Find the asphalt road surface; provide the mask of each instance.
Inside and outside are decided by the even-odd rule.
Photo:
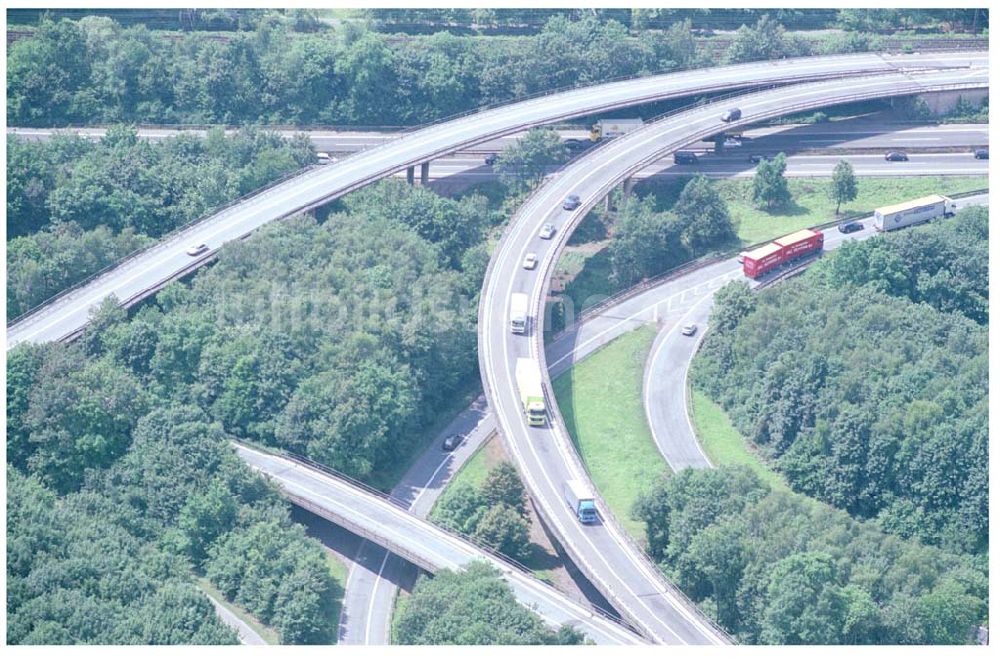
[[[598,644],[639,644],[643,640],[629,630],[566,597],[548,585],[484,552],[470,543],[407,513],[401,508],[359,487],[288,459],[236,445],[236,453],[252,467],[272,479],[291,501],[356,533],[373,539],[431,572],[443,569],[459,570],[473,561],[484,561],[499,569],[510,585],[519,601],[531,607],[553,628],[569,623]]]
[[[734,258],[690,274],[692,292],[697,292],[694,306],[678,307],[675,314],[661,320],[660,330],[652,346],[643,381],[643,402],[648,423],[654,439],[661,453],[675,472],[688,467],[703,468],[713,466],[697,440],[695,431],[688,414],[687,389],[687,376],[690,364],[707,329],[715,291],[730,280],[739,280],[755,284],[743,276],[741,266]],[[849,234],[842,234],[835,227],[825,230],[824,251],[834,250],[846,241],[867,239],[875,235],[872,216],[862,220],[865,229]],[[988,195],[984,194],[956,200],[959,207],[988,204]],[[684,336],[680,328],[689,323],[696,324],[697,330],[693,336]]]
[[[530,429],[522,412],[513,370],[517,357],[543,357],[540,337],[527,338],[511,335],[507,327],[507,314],[513,292],[529,292],[537,328],[551,270],[562,247],[579,221],[615,184],[661,155],[706,135],[784,114],[853,99],[910,94],[965,79],[971,87],[986,85],[986,70],[973,70],[959,74],[952,72],[906,76],[895,74],[793,86],[748,95],[678,114],[622,137],[568,165],[530,198],[519,210],[494,253],[480,300],[480,362],[486,390],[504,439],[546,521],[580,568],[623,615],[659,643],[719,643],[723,640],[705,619],[673,589],[626,535],[599,499],[603,525],[583,527],[562,503],[561,488],[568,478],[580,479],[590,483],[550,396],[550,426]],[[538,270],[529,272],[520,267],[521,257],[529,251],[538,254],[543,262]],[[740,106],[744,119],[727,125],[719,120],[720,110]],[[558,228],[556,236],[550,243],[537,237],[540,226],[548,221]],[[568,194],[580,195],[583,204],[574,211],[565,211],[561,204]]]
[[[63,295],[8,328],[7,349],[26,341],[41,342],[71,337],[86,325],[92,308],[111,295],[124,304],[137,300],[204,262],[225,243],[245,237],[264,224],[323,203],[397,171],[426,162],[477,143],[532,126],[550,123],[558,120],[659,99],[685,96],[698,92],[736,88],[756,83],[825,78],[857,72],[912,70],[929,67],[955,67],[955,78],[963,76],[967,66],[986,66],[985,52],[904,56],[866,54],[765,62],[677,73],[588,87],[538,98],[471,115],[416,131],[328,166],[318,168],[270,188],[169,237],[94,280]],[[209,247],[208,253],[192,258],[185,249],[202,243]]]
[[[752,141],[767,141],[768,147],[786,152],[829,148],[868,149],[981,147],[988,145],[988,124],[954,124],[944,125],[889,122],[879,119],[860,118],[813,125],[789,125],[748,129],[740,133]],[[403,135],[402,131],[367,131],[295,130],[276,129],[277,133],[289,138],[304,133],[309,136],[317,151],[338,155],[348,155],[374,147]],[[46,141],[59,134],[76,134],[97,140],[107,132],[102,128],[27,128],[9,127],[7,133],[28,140]],[[463,149],[460,154],[483,156],[501,151],[526,133],[516,132],[509,135],[489,140]],[[154,142],[184,134],[206,135],[207,131],[191,129],[140,128],[136,129],[140,137]],[[559,129],[562,139],[586,139],[590,133],[581,129]],[[699,141],[689,146],[694,149],[709,149],[712,144]],[[232,128],[226,133],[236,133]]]

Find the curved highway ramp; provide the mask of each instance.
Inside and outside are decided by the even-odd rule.
[[[597,644],[640,644],[644,641],[632,631],[588,607],[584,607],[512,565],[483,551],[462,538],[417,518],[383,498],[345,480],[288,458],[262,452],[240,444],[234,444],[237,454],[252,467],[271,478],[290,501],[308,510],[380,545],[432,573],[443,568],[457,570],[473,561],[485,561],[499,569],[512,588],[519,601],[533,609],[554,628],[567,624],[572,625]]]
[[[984,66],[989,55],[977,52],[898,56],[871,53],[832,57],[819,57],[771,61],[674,73],[574,89],[475,113],[418,130],[328,166],[311,169],[222,210],[170,236],[81,285],[62,294],[8,326],[7,349],[23,342],[41,342],[74,338],[87,325],[93,308],[112,295],[124,306],[131,305],[211,260],[223,244],[245,237],[264,224],[313,208],[386,176],[498,136],[572,117],[649,102],[763,84],[783,84],[867,73]],[[204,243],[210,250],[193,257],[186,252],[187,248]]]

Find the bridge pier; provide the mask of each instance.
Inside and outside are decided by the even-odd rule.
[[[406,180],[409,185],[413,185],[415,181],[415,170],[413,166],[411,166],[406,169]]]
[[[622,186],[623,192],[623,201],[629,197],[632,193],[636,182],[632,177],[627,177],[624,181]]]
[[[425,162],[420,165],[420,185],[427,185],[429,182],[430,162]]]

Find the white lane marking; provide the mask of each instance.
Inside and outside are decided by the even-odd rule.
[[[714,296],[716,290],[707,294],[690,306],[688,312],[680,317],[676,323],[666,332],[660,331],[661,341],[657,346],[649,363],[649,368],[644,380],[644,399],[647,424],[651,431],[657,446],[661,449],[661,454],[675,473],[679,470],[671,461],[667,453],[662,450],[667,444],[664,440],[661,444],[661,439],[657,432],[657,427],[653,423],[651,416],[652,406],[652,390],[651,386],[659,356],[679,327],[704,301]],[[711,467],[711,462],[704,453],[700,445],[696,443],[697,450]]]
[[[387,521],[394,519],[404,527],[396,529],[405,535],[407,529],[416,529],[432,540],[444,539],[451,548],[471,558],[486,560],[504,571],[504,576],[515,582],[522,588],[544,599],[553,607],[560,608],[579,619],[586,619],[604,629],[608,637],[624,643],[640,643],[632,633],[584,608],[545,585],[538,586],[536,580],[509,571],[505,565],[461,539],[455,538],[418,518],[404,512],[381,499],[282,457],[269,455],[246,447],[238,447],[242,453],[264,459],[257,469],[281,483],[291,486],[291,493],[304,492],[316,498],[319,505],[325,503],[335,505],[339,512],[349,512],[354,519],[376,531],[385,527],[385,522],[378,522],[363,513],[355,505],[337,500],[344,498],[341,492],[346,490],[349,497],[359,500],[384,513],[396,513],[395,519],[390,515]],[[289,472],[330,487],[334,490],[331,494],[321,494],[304,486],[301,482],[295,482],[288,476]],[[439,558],[444,558],[442,554],[424,546],[414,537],[408,539],[409,545]],[[268,461],[283,468],[280,473],[264,469]],[[446,559],[439,565],[456,570],[459,566],[452,565]]]
[[[567,352],[549,364],[549,371],[568,358],[578,355],[579,350],[590,345],[616,330],[623,325],[635,321],[640,317],[657,308],[665,299],[660,299],[609,327],[605,330],[575,345],[571,351]],[[667,304],[667,312],[671,312],[675,300],[682,292],[675,292],[666,298]],[[742,270],[735,270],[712,278],[712,281],[742,273]],[[636,294],[635,298],[656,290],[655,289]],[[700,284],[687,289],[694,289],[701,286]],[[613,308],[604,312],[611,312]]]
[[[369,603],[366,619],[365,644],[370,644],[371,640],[371,631],[372,619],[378,593],[375,589],[388,561],[390,553],[387,550],[383,552],[383,558],[374,583]]]

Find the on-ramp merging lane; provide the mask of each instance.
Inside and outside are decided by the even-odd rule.
[[[519,130],[575,116],[647,102],[754,85],[816,79],[855,74],[944,67],[964,67],[986,63],[986,54],[976,52],[901,56],[890,56],[869,53],[834,57],[806,58],[680,72],[582,88],[545,96],[462,117],[413,132],[335,163],[290,179],[181,231],[88,283],[62,295],[8,328],[7,349],[25,341],[40,342],[70,338],[85,326],[94,307],[111,295],[123,303],[133,302],[154,291],[207,258],[193,259],[184,252],[189,245],[204,243],[214,252],[227,242],[240,239],[268,222],[320,205],[385,176],[453,152],[461,148]]]
[[[988,83],[984,69],[907,75],[894,74],[791,86],[745,96],[679,113],[622,137],[568,165],[521,207],[493,255],[481,297],[480,318],[480,360],[485,388],[504,438],[534,498],[555,533],[581,569],[623,615],[656,640],[665,643],[720,643],[726,638],[672,587],[622,530],[603,504],[603,526],[583,527],[562,504],[561,491],[563,481],[572,478],[588,480],[552,398],[548,398],[552,426],[529,429],[522,413],[513,371],[516,358],[527,357],[538,361],[544,354],[539,333],[528,339],[510,334],[505,320],[513,292],[529,292],[534,329],[543,328],[544,314],[542,304],[555,257],[585,213],[616,184],[662,154],[726,128],[756,122],[786,113],[849,101],[956,88],[980,88]],[[520,269],[521,256],[528,251],[542,255],[542,267],[534,273]],[[743,120],[726,125],[719,120],[720,111],[737,106],[743,110]],[[545,222],[553,222],[559,230],[551,244],[538,238],[538,229]],[[584,203],[576,211],[564,212],[560,203],[568,194],[578,194]],[[549,380],[542,364],[544,382]]]

